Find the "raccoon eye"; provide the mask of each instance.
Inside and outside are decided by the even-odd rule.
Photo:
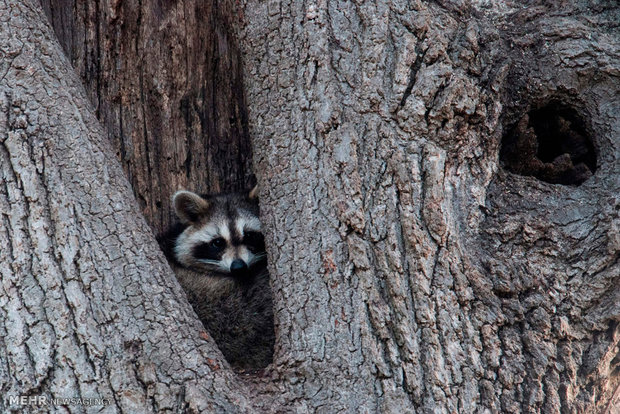
[[[217,249],[222,249],[226,244],[225,240],[222,238],[217,238],[210,242],[210,246]]]
[[[208,242],[202,243],[195,246],[192,251],[193,255],[197,258],[200,259],[219,260],[223,250],[226,245],[226,241],[222,238],[218,238]]]
[[[244,238],[243,240],[244,244],[248,246],[249,250],[255,253],[258,251],[264,251],[264,240],[263,235],[259,232],[252,231],[244,232]]]

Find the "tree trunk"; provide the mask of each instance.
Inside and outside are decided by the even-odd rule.
[[[67,55],[82,79],[100,120],[104,126],[128,177],[143,213],[156,232],[164,230],[172,223],[170,196],[181,187],[200,192],[214,192],[248,190],[255,184],[251,169],[252,158],[243,93],[239,50],[230,34],[234,15],[228,3],[197,0],[176,2],[147,0],[141,1],[114,1],[40,0]]]
[[[0,411],[21,410],[5,400],[10,395],[109,398],[108,412],[559,412],[600,413],[620,410],[620,292],[619,145],[617,9],[568,5],[519,8],[454,2],[343,2],[298,3],[245,1],[238,5],[239,26],[254,150],[274,295],[277,341],[274,365],[262,376],[235,377],[201,328],[157,248],[102,128],[98,125],[78,81],[32,1],[0,1],[0,165],[2,169],[0,244],[2,291],[0,295]],[[536,149],[549,146],[549,131],[534,121],[539,110],[546,110],[581,152],[591,137],[596,151],[596,172],[579,185],[552,184],[544,181],[580,169],[563,155],[546,162]],[[126,85],[128,95],[135,96],[137,85],[111,64],[103,67],[102,79]],[[115,94],[88,86],[99,107],[126,108],[106,101]],[[159,109],[138,103],[139,119],[153,119]],[[148,10],[160,10],[163,21],[173,21],[175,7],[156,9],[154,1]],[[139,49],[120,48],[120,62],[131,62]],[[524,150],[523,169],[515,150],[500,161],[500,147]],[[182,160],[189,144],[175,140]],[[141,150],[136,165],[150,166]],[[100,117],[111,132],[111,120],[125,117]],[[91,39],[79,50],[95,50]],[[152,17],[144,8],[140,23]]]
[[[619,412],[620,270],[619,263],[620,145],[618,8],[592,7],[586,2],[529,7],[451,2],[388,2],[336,1],[310,2],[248,1],[244,3],[245,23],[241,31],[250,120],[271,269],[277,319],[276,382],[281,386],[280,404],[298,411],[355,412]],[[594,141],[599,162],[595,174],[581,185],[557,185],[504,171],[498,158],[502,137],[529,112],[557,101],[585,120],[585,131]],[[538,167],[548,173],[577,173],[578,165],[561,168],[559,159]],[[531,127],[515,133],[530,137]],[[570,129],[575,142],[585,138]]]

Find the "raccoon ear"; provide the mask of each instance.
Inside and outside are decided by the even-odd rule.
[[[251,200],[258,200],[259,191],[258,187],[258,183],[257,185],[255,185],[253,189],[249,192],[248,197]]]
[[[192,192],[182,190],[175,193],[173,197],[173,205],[176,214],[181,221],[185,223],[196,223],[206,212],[209,206],[209,202],[200,196]]]

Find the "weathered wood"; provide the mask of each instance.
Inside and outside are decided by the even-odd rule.
[[[234,16],[228,1],[116,1],[40,0],[66,53],[82,79],[100,120],[106,129],[117,156],[121,161],[145,217],[156,233],[166,229],[171,221],[170,197],[178,189],[185,188],[202,193],[247,190],[253,187],[252,160],[242,82],[239,51],[231,32]]]

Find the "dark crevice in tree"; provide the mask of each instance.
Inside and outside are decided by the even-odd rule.
[[[583,162],[593,173],[596,169],[596,157],[593,145],[586,133],[583,121],[578,115],[574,109],[564,106],[558,102],[554,102],[530,113],[530,122],[534,129],[539,140],[537,157],[544,162],[551,162],[559,156],[565,153],[569,153],[574,164]]]
[[[246,190],[255,182],[252,170],[252,155],[242,77],[241,57],[231,23],[236,18],[230,1],[211,3],[194,0],[187,2],[164,2],[152,0],[133,2],[117,2],[102,0],[80,3],[70,0],[39,0],[67,56],[82,79],[86,90],[121,162],[146,220],[156,232],[163,231],[171,222],[169,198],[179,187],[210,193]]]
[[[557,100],[553,100],[542,106],[531,110],[520,119],[515,125],[508,129],[508,133],[504,136],[500,156],[501,162],[508,171],[525,176],[533,176],[543,181],[554,184],[579,185],[593,175],[597,168],[596,151],[594,144],[583,119],[575,109]]]
[[[423,39],[418,41],[415,47],[416,58],[414,62],[411,67],[409,79],[409,82],[404,92],[400,103],[400,107],[404,106],[407,99],[410,95],[417,78],[417,74],[420,69],[425,57],[426,51],[422,51],[422,46],[421,46]]]

